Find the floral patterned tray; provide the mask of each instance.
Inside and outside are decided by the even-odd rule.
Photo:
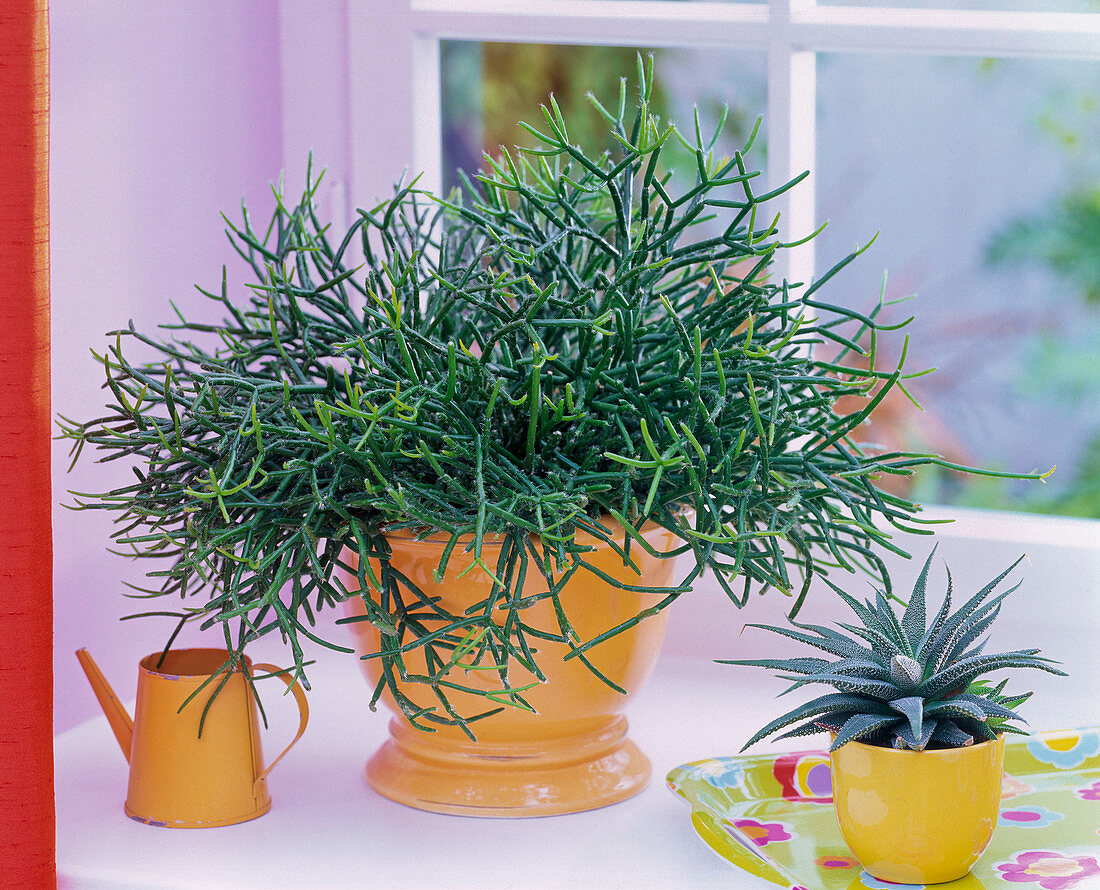
[[[920,888],[924,885],[891,884],[874,878],[863,871],[842,840],[832,808],[830,764],[823,750],[785,754],[712,758],[679,766],[666,777],[669,787],[692,805],[691,820],[696,832],[720,856],[745,871],[788,890],[856,890],[866,888]],[[1083,890],[1100,887],[1100,730],[1087,729],[1036,734],[1007,743],[1001,817],[989,847],[966,878],[932,887],[956,890],[990,888],[1030,890]]]

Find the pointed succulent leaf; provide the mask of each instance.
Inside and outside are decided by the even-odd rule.
[[[884,716],[860,713],[852,716],[843,726],[830,746],[829,751],[836,750],[848,742],[867,736],[882,729],[902,723],[904,718],[896,715],[892,716]]]
[[[1003,692],[1010,678],[1004,678],[995,685],[985,677],[973,681],[967,686],[964,695],[972,695],[985,702],[992,702],[1009,709],[1014,709],[1029,699],[1033,693],[1029,692],[1005,696]]]
[[[921,751],[925,749],[929,743],[937,725],[937,721],[933,719],[924,721],[920,734],[913,730],[911,724],[902,723],[895,729],[896,737],[901,743],[901,747],[911,750]]]
[[[815,636],[788,628],[762,624],[748,624],[745,626],[763,629],[782,635],[838,656],[847,657],[861,654],[866,651],[863,647],[851,640],[835,632]],[[804,625],[800,625],[819,632],[826,629]]]
[[[916,581],[908,603],[902,618],[902,627],[910,644],[910,653],[916,653],[926,628],[926,614],[925,597],[927,578],[937,544],[927,558]]]
[[[909,656],[903,655],[895,655],[890,661],[889,678],[899,689],[906,690],[912,689],[918,686],[923,678],[923,668],[921,664]]]
[[[834,628],[810,624],[800,624],[796,625],[801,629],[811,631],[819,635],[822,639],[830,642],[838,651],[832,653],[846,657],[873,657],[873,651],[869,648],[862,645],[856,640]]]
[[[1049,659],[1035,657],[1036,650],[1019,650],[1010,652],[979,655],[964,659],[931,676],[918,687],[917,693],[929,698],[941,696],[959,685],[966,686],[977,677],[995,670],[1007,668],[1032,668],[1063,676],[1067,675],[1052,666]]]
[[[780,671],[799,674],[809,674],[832,667],[835,663],[821,658],[808,658],[772,659],[725,660],[720,660],[716,663],[742,666],[764,667],[774,671]]]
[[[842,691],[872,697],[886,702],[897,696],[898,691],[894,684],[887,681],[831,673],[799,678],[802,684],[817,683],[827,683]]]
[[[912,656],[913,652],[907,636],[897,618],[889,601],[882,592],[878,592],[876,598],[878,622],[883,629],[884,634],[897,646],[901,653]]]
[[[930,715],[948,717],[954,719],[962,718],[985,723],[988,719],[988,715],[985,710],[980,704],[970,701],[960,701],[958,696],[944,701],[929,704],[926,712]]]
[[[971,732],[974,736],[977,742],[996,739],[997,731],[992,728],[988,723],[979,721],[966,720],[964,724],[967,730]]]
[[[1002,696],[998,697],[998,703],[1007,708],[1014,709],[1018,707],[1029,699],[1034,693],[1030,691],[1019,695],[1009,696]]]
[[[825,582],[856,614],[864,624],[879,630],[885,630],[879,626],[879,619],[870,603],[864,604],[833,583],[827,578],[822,578]]]
[[[826,732],[837,732],[844,723],[852,716],[850,712],[843,712],[839,714],[830,714],[804,723],[775,737],[777,740],[801,737]]]
[[[955,721],[941,718],[937,722],[935,729],[932,735],[932,741],[949,748],[964,747],[974,744],[973,735],[961,729]]]
[[[918,696],[911,696],[903,698],[895,699],[889,702],[890,707],[906,717],[910,728],[912,737],[919,740],[923,734],[924,710],[924,700]]]
[[[949,567],[945,566],[947,577],[947,588],[944,599],[938,612],[922,638],[915,656],[920,662],[927,662],[935,640],[950,616],[951,601],[953,589],[952,577]]]
[[[990,627],[999,614],[1001,601],[1021,585],[1017,585],[995,598],[972,614],[967,620],[957,627],[950,637],[944,640],[942,649],[936,650],[934,671],[958,659],[967,648]]]
[[[898,654],[904,654],[900,646],[895,643],[884,633],[869,627],[862,627],[841,623],[837,623],[840,627],[870,642],[874,650],[889,657]]]
[[[890,670],[876,661],[864,658],[848,658],[829,663],[829,668],[832,673],[840,673],[867,678],[887,681],[891,679]]]
[[[962,625],[997,586],[1019,563],[1025,557],[1021,557],[973,596],[949,618],[934,639],[932,646],[932,651],[941,651],[946,647],[947,641],[952,638],[957,628]]]
[[[889,709],[882,703],[876,700],[857,695],[842,692],[823,695],[792,710],[774,720],[757,732],[742,749],[742,751],[776,731],[806,718],[839,711],[882,713],[890,713]]]
[[[941,705],[946,705],[962,703],[971,704],[981,709],[985,717],[998,717],[1009,719],[1023,720],[1023,719],[1006,705],[971,693],[961,693],[928,708],[930,714],[933,707],[937,708]]]
[[[792,677],[781,674],[776,674],[777,679],[783,679],[792,680],[791,685],[779,693],[777,697],[782,697],[806,685],[809,681],[803,677],[798,676]]]
[[[961,653],[949,660],[949,663],[971,657],[982,653],[990,638],[986,638],[966,651]]]
[[[1016,586],[986,603],[973,612],[968,618],[956,627],[949,637],[944,637],[942,651],[949,652],[954,648],[969,645],[983,633],[992,623],[999,612],[999,608],[1005,597],[1020,586]]]

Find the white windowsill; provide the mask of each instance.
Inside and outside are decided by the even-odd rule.
[[[368,788],[361,772],[366,758],[385,738],[387,715],[367,711],[368,691],[353,658],[324,654],[313,671],[312,718],[305,737],[271,775],[272,811],[257,820],[228,828],[204,830],[155,829],[127,819],[122,812],[127,768],[103,717],[61,734],[56,741],[59,886],[83,890],[135,888],[363,888],[562,888],[768,886],[738,872],[710,852],[690,827],[688,805],[665,788],[664,775],[684,762],[736,753],[750,734],[789,705],[772,698],[785,685],[760,671],[716,665],[709,659],[747,657],[768,648],[770,635],[758,630],[739,634],[740,614],[715,616],[722,594],[705,587],[673,612],[666,648],[655,674],[628,710],[632,736],[653,761],[653,781],[641,795],[610,808],[568,816],[520,820],[481,820],[421,813],[383,799]],[[1065,662],[1072,676],[1065,680],[1029,671],[1012,683],[1037,693],[1022,709],[1033,727],[1048,729],[1100,724],[1100,665],[1094,657],[1100,572],[1080,561],[1100,557],[1087,539],[1074,548],[1078,587],[1064,592],[1064,608],[1055,608],[1042,575],[1059,571],[1065,538],[1060,535],[1036,548],[1027,583],[1033,594],[1018,593],[1013,619],[993,641],[1002,650],[1031,639]],[[264,741],[269,755],[293,733],[293,704],[271,695],[266,705],[273,724]],[[941,537],[940,554],[949,551],[958,590],[971,571],[957,564],[976,552],[963,524]],[[111,678],[121,696],[132,694],[132,678]],[[997,561],[1001,552],[995,542],[976,562]],[[754,603],[743,620],[771,620]],[[899,585],[909,582],[920,565],[899,572]],[[969,517],[989,532],[990,515]],[[990,579],[983,567],[972,567],[981,582]],[[256,655],[281,661],[277,652],[262,650]],[[813,739],[787,748],[815,747]],[[1009,551],[1020,544],[1007,533]]]

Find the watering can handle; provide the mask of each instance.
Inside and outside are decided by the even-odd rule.
[[[298,682],[285,670],[274,665],[265,663],[258,663],[253,665],[253,669],[263,669],[282,680],[294,695],[297,702],[300,715],[300,721],[297,733],[293,739],[281,753],[270,763],[256,779],[257,783],[265,779],[274,767],[302,736],[307,726],[309,715],[308,704],[305,693]]]

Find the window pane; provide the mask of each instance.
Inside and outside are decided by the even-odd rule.
[[[1073,12],[1100,12],[1100,5],[1094,0],[817,0],[821,6],[832,6],[836,5],[849,6],[888,8],[944,9],[961,10],[996,11]]]
[[[570,136],[590,151],[609,147],[608,126],[585,97],[589,90],[608,107],[618,100],[620,78],[627,77],[629,101],[633,101],[638,49],[618,47],[452,42],[442,44],[443,104],[443,156],[445,188],[457,184],[456,169],[472,172],[482,165],[482,151],[498,152],[498,146],[534,145],[534,138],[515,123],[521,119],[543,129],[541,106],[552,92],[570,126]],[[675,121],[686,134],[693,133],[692,104],[699,105],[702,126],[712,132],[724,104],[730,107],[720,145],[728,154],[741,147],[764,109],[764,53],[747,51],[662,49],[653,51],[656,87],[654,97],[661,119]],[[694,171],[694,161],[685,153],[665,152],[675,166]],[[757,140],[756,163],[763,168],[763,138]]]
[[[881,232],[873,247],[842,274],[832,294],[846,293],[851,305],[866,309],[876,301],[883,268],[888,269],[887,300],[917,293],[916,299],[889,309],[895,319],[914,314],[907,368],[937,367],[936,373],[911,381],[910,390],[926,410],[921,414],[899,392],[883,403],[882,418],[868,429],[866,437],[885,446],[937,451],[959,462],[1017,471],[1059,469],[1046,484],[993,481],[940,472],[923,475],[909,491],[919,500],[1100,516],[1100,64],[1083,62],[823,55],[819,62],[817,182],[819,218],[832,221],[816,247],[821,266]]]

